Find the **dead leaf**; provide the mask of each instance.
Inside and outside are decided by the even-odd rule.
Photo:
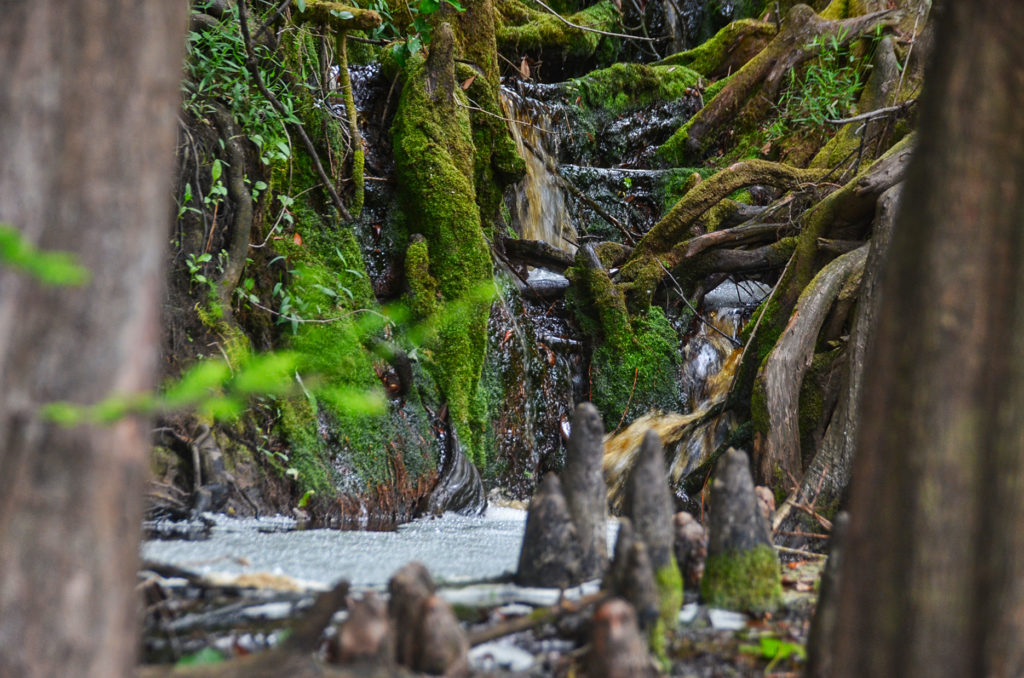
[[[297,231],[293,235],[293,243],[296,245],[300,246],[303,244],[303,240],[301,236]]]
[[[522,79],[526,80],[530,79],[531,74],[528,57],[524,56],[521,62],[520,67],[520,74]]]
[[[461,89],[465,91],[470,87],[476,78],[476,73],[465,80],[461,85]]]

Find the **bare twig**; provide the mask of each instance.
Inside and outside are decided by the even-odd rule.
[[[911,99],[897,105],[885,107],[847,118],[839,119],[829,119],[825,122],[836,125],[843,125],[849,123],[881,117],[902,111],[912,106],[916,103],[917,99]]]
[[[537,4],[568,26],[575,29],[607,36],[625,39],[647,42],[656,42],[656,40],[651,38],[634,36],[604,31],[575,24],[567,20],[556,11],[550,7],[541,0],[536,0]]]
[[[782,553],[810,558],[821,559],[821,560],[828,559],[826,555],[793,548],[777,545],[773,547],[778,551]]]
[[[681,286],[668,269],[658,260],[659,265],[675,286],[682,300],[695,316],[706,326],[710,328],[728,340],[733,346],[738,347],[742,345],[739,340],[724,332],[700,314],[687,298]]]
[[[586,596],[574,602],[561,599],[558,604],[550,607],[537,609],[531,614],[525,615],[491,627],[468,634],[470,646],[476,646],[492,640],[536,627],[553,621],[566,614],[576,613],[589,606],[598,604],[612,595],[606,591],[600,591]]]
[[[261,39],[262,35],[270,26],[288,7],[293,0],[284,0],[277,8],[265,21],[257,30],[254,35],[254,40],[258,41]]]

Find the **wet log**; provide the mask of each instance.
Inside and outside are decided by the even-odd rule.
[[[804,375],[811,363],[816,340],[833,301],[848,278],[863,268],[867,258],[867,246],[862,246],[856,250],[841,256],[824,267],[805,289],[786,327],[766,361],[759,379],[763,381],[768,419],[767,441],[757,457],[757,474],[762,483],[770,484],[780,478],[785,481],[791,478],[795,481],[802,476],[799,433],[799,394]]]
[[[536,267],[544,268],[558,273],[562,273],[573,264],[573,258],[570,254],[543,241],[527,240],[499,236],[499,240],[506,255],[510,260]]]
[[[633,256],[652,255],[668,250],[686,236],[689,228],[699,217],[733,192],[754,185],[764,185],[788,190],[804,183],[814,183],[826,176],[826,171],[819,169],[803,169],[780,163],[754,159],[740,162],[720,171],[691,188],[645,236],[637,245]]]
[[[298,23],[308,23],[330,26],[334,31],[365,30],[379,27],[382,23],[382,17],[375,11],[326,0],[305,0],[303,9],[299,10],[299,3],[293,2],[293,20]]]
[[[789,496],[773,517],[772,526],[774,532],[792,531],[796,528],[800,513],[794,506],[799,505],[816,510],[820,507],[832,507],[838,503],[849,481],[854,453],[858,443],[858,423],[860,411],[860,395],[867,347],[879,304],[879,289],[881,274],[886,265],[895,216],[902,188],[900,184],[889,190],[880,198],[858,303],[848,344],[847,373],[843,381],[843,391],[827,428],[822,444],[801,479],[799,488]]]

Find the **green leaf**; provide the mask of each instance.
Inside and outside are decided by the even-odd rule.
[[[27,241],[22,236],[14,227],[8,224],[0,223],[0,266],[7,266],[33,276],[42,283],[49,285],[79,286],[87,283],[91,275],[89,270],[77,263],[74,254],[67,252],[45,252],[37,249]]]
[[[234,391],[241,394],[282,394],[290,388],[297,363],[297,357],[294,353],[286,352],[265,353],[254,357],[236,374],[231,384]]]
[[[221,177],[222,173],[222,165],[220,159],[215,159],[212,166],[211,171],[211,180],[215,182]]]
[[[331,10],[331,15],[343,20],[351,19],[355,16],[352,12],[345,10]]]
[[[419,13],[425,15],[431,14],[437,11],[440,7],[440,0],[420,0],[419,7]]]
[[[199,651],[182,657],[175,665],[180,667],[191,666],[201,666],[222,663],[225,659],[224,655],[217,650],[211,647],[207,647]]]
[[[222,361],[207,360],[199,363],[190,369],[175,383],[168,386],[163,395],[163,403],[167,406],[173,408],[194,404],[209,396],[222,386],[225,381],[230,377],[230,369],[226,363]]]
[[[297,8],[299,12],[305,12],[306,10],[306,5],[305,0],[294,0]]]

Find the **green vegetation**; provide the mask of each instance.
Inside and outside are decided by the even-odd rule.
[[[855,56],[844,43],[845,33],[825,38],[818,35],[807,48],[821,50],[818,59],[807,67],[802,76],[795,70],[790,70],[788,83],[777,105],[778,116],[767,130],[767,139],[776,140],[796,131],[811,132],[823,132],[829,119],[840,119],[850,113],[864,84],[863,79],[865,59]]]
[[[0,222],[0,266],[5,266],[27,274],[47,285],[64,286],[78,286],[86,284],[90,277],[89,270],[77,263],[73,255],[65,252],[41,251],[28,242],[12,225]]]
[[[751,612],[758,615],[775,610],[780,602],[782,593],[780,572],[778,559],[772,546],[762,545],[748,551],[711,555],[707,560],[701,586],[701,596],[709,606]]]

